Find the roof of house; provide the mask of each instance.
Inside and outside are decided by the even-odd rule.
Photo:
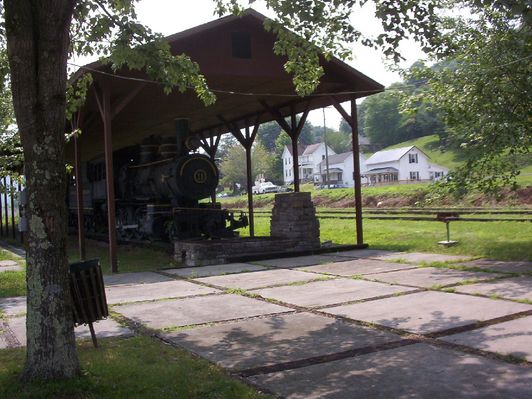
[[[311,144],[307,146],[306,147],[302,155],[309,155],[315,152],[323,143],[321,142],[319,143]]]
[[[302,144],[298,144],[298,155],[302,155],[304,152],[307,146],[306,146]],[[292,146],[285,145],[285,147],[293,157]]]
[[[328,156],[328,161],[329,165],[332,165],[344,162],[348,157],[352,155],[351,151],[347,152],[346,152],[339,154],[335,154]],[[326,160],[322,160],[319,165],[326,165]]]
[[[397,161],[400,159],[413,148],[416,146],[410,146],[408,147],[403,147],[394,149],[386,150],[379,151],[372,155],[366,162],[367,165],[374,164],[389,162]]]

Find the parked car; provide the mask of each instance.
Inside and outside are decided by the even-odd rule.
[[[264,182],[256,183],[254,187],[253,185],[252,192],[254,194],[275,193],[279,192],[279,186],[275,185],[271,182],[267,181]]]

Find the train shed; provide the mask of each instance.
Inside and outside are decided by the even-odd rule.
[[[294,157],[294,189],[299,192],[297,141],[309,111],[333,105],[352,128],[352,153],[359,153],[356,106],[356,99],[383,91],[383,86],[336,58],[330,60],[320,59],[324,74],[315,93],[304,98],[295,94],[292,76],[284,71],[285,58],[275,55],[273,51],[275,36],[264,29],[265,16],[251,9],[238,16],[227,16],[167,37],[173,54],[186,54],[198,64],[210,87],[217,97],[216,104],[206,107],[191,89],[181,93],[176,90],[169,94],[164,93],[161,85],[151,80],[144,72],[124,69],[114,72],[108,66],[97,62],[81,67],[75,75],[74,80],[88,72],[92,73],[93,81],[85,103],[73,118],[71,124],[72,130],[79,128],[84,132],[67,144],[66,154],[75,169],[78,216],[78,231],[80,255],[84,259],[83,189],[80,166],[82,161],[87,161],[101,154],[105,155],[108,227],[116,226],[113,160],[113,151],[138,143],[154,134],[164,137],[175,137],[175,119],[188,118],[191,133],[199,139],[205,152],[214,159],[221,135],[233,134],[246,151],[247,185],[250,226],[250,235],[254,235],[251,166],[251,149],[260,124],[275,120],[291,138]],[[354,169],[356,216],[356,243],[363,246],[359,157],[354,156]],[[116,228],[108,228],[111,269],[117,272],[116,243]],[[350,111],[346,111],[340,104],[350,101]]]

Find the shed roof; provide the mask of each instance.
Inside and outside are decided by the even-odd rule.
[[[324,69],[324,75],[314,95],[302,98],[295,93],[291,75],[287,74],[284,69],[285,58],[273,54],[273,48],[276,37],[270,32],[265,31],[263,25],[266,17],[250,8],[240,16],[227,16],[167,37],[173,54],[187,54],[198,64],[210,87],[218,97],[215,104],[206,108],[191,89],[181,93],[176,90],[166,96],[159,84],[143,81],[149,79],[143,71],[134,71],[124,68],[114,74],[109,66],[96,62],[81,68],[74,76],[75,79],[88,70],[92,71],[95,86],[108,89],[111,94],[111,105],[117,107],[129,97],[127,104],[112,119],[113,145],[116,149],[138,143],[150,135],[171,136],[175,134],[174,122],[176,118],[188,118],[192,133],[212,136],[222,134],[229,131],[224,121],[234,122],[238,127],[275,120],[275,116],[268,112],[264,104],[276,109],[284,117],[296,112],[302,112],[307,108],[314,109],[333,104],[330,93],[336,93],[335,98],[341,102],[383,91],[384,87],[370,78],[336,58],[326,61],[323,57],[320,61]],[[83,158],[87,159],[103,152],[103,127],[95,97],[90,91],[83,109],[81,145]],[[235,32],[249,32],[251,42],[251,58],[233,58],[231,36]]]

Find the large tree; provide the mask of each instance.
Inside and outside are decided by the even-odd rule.
[[[24,154],[26,185],[29,200],[26,213],[28,219],[27,246],[27,357],[23,376],[25,380],[66,378],[79,375],[79,364],[76,354],[70,297],[66,251],[67,225],[67,211],[65,201],[67,182],[64,156],[68,56],[74,51],[81,54],[104,53],[117,69],[125,65],[138,69],[145,68],[153,78],[160,80],[167,92],[176,86],[183,91],[191,85],[205,102],[212,102],[214,98],[208,90],[197,65],[185,56],[174,56],[170,54],[168,45],[157,35],[137,23],[132,0],[86,0],[82,1],[64,0],[35,1],[30,0],[4,0],[5,33],[2,32],[3,43],[7,44],[13,105]]]

